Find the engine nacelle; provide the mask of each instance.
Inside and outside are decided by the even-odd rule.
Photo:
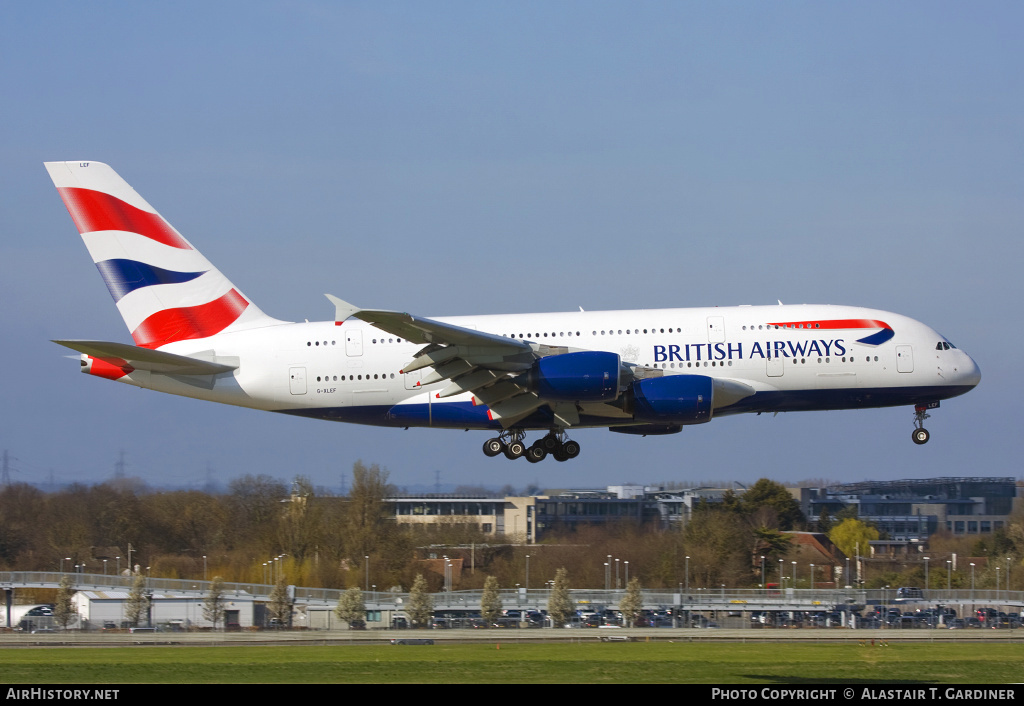
[[[615,353],[595,351],[585,351],[545,357],[538,360],[528,372],[528,386],[543,400],[578,402],[610,401],[617,398],[619,394],[620,357]]]
[[[710,421],[713,413],[713,402],[714,380],[708,376],[690,375],[671,375],[640,380],[634,383],[631,389],[632,412],[636,421],[663,424],[697,424]]]
[[[643,424],[641,425],[609,427],[609,431],[618,433],[643,436],[654,435],[665,435],[679,433],[683,429],[682,425],[676,424]]]

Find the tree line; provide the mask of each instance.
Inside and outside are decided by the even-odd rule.
[[[543,588],[555,580],[557,569],[564,569],[574,587],[624,587],[635,578],[646,588],[709,587],[755,587],[774,579],[760,572],[794,556],[795,548],[788,530],[827,529],[838,547],[852,555],[850,536],[865,547],[872,530],[854,517],[822,518],[809,522],[784,486],[763,478],[742,494],[727,492],[720,503],[699,502],[685,527],[669,529],[627,521],[549,530],[538,545],[516,545],[483,533],[477,524],[455,518],[430,525],[397,524],[385,499],[395,493],[385,469],[356,462],[350,491],[343,497],[318,489],[300,475],[290,485],[264,475],[235,478],[224,493],[154,490],[133,479],[72,486],[49,494],[24,483],[0,488],[0,570],[78,571],[110,574],[135,568],[151,577],[204,579],[271,584],[280,582],[313,587],[408,590],[422,573],[428,592],[441,590],[448,564],[455,589],[482,589],[489,575],[502,587]],[[931,543],[962,556],[1014,557],[1013,568],[1024,553],[1024,522],[1016,517],[1004,531],[965,540],[939,535]],[[918,564],[876,566],[865,585],[923,585],[922,567]],[[935,561],[930,579],[934,587],[945,585],[944,562]],[[993,567],[976,574],[978,588],[994,582]],[[962,585],[963,576],[949,577],[951,586]],[[826,581],[824,565],[817,580]]]

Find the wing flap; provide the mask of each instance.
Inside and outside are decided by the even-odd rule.
[[[489,406],[489,414],[491,419],[499,421],[503,426],[507,428],[524,418],[545,404],[534,392],[529,392]]]
[[[466,392],[470,392],[496,382],[500,378],[499,374],[493,371],[484,369],[458,377],[447,387],[438,394],[438,398],[444,398],[460,394]]]

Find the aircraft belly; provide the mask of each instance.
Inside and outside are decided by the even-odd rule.
[[[974,388],[970,385],[938,385],[932,386],[881,387],[784,390],[760,390],[752,396],[726,408],[716,409],[716,416],[753,412],[818,411],[912,405],[959,396]]]

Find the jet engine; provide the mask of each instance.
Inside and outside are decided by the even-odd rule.
[[[527,374],[529,388],[544,400],[575,402],[602,402],[615,400],[619,395],[620,357],[615,353],[596,351],[584,351],[540,358],[530,369]]]
[[[710,421],[713,413],[713,403],[714,381],[711,377],[695,375],[670,375],[666,376],[644,379],[634,382],[630,390],[631,411],[636,421],[660,424],[696,424]]]

